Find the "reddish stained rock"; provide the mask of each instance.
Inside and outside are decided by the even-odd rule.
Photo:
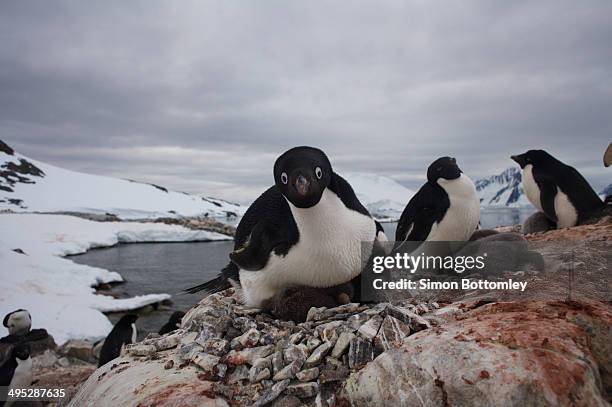
[[[356,405],[417,405],[426,399],[433,405],[498,405],[501,400],[510,405],[604,405],[612,398],[612,308],[608,304],[592,302],[567,303],[560,301],[524,301],[486,304],[468,311],[462,320],[445,325],[439,336],[430,330],[420,332],[407,338],[400,349],[385,352],[359,372],[353,373],[345,387],[346,396]]]

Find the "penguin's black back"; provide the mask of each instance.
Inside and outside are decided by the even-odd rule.
[[[565,193],[578,212],[579,221],[583,219],[594,211],[603,208],[605,205],[601,199],[586,180],[574,167],[567,165],[553,157],[549,155],[549,159],[539,162],[533,166],[533,175],[536,182],[543,178],[549,178]]]
[[[448,195],[444,189],[438,185],[428,182],[427,181],[411,199],[404,210],[400,218],[396,231],[395,241],[424,241],[430,233],[433,223],[441,221],[450,205],[450,201]]]
[[[17,362],[15,357],[11,355],[0,368],[0,387],[5,386],[9,386],[13,377],[15,370],[17,367]]]
[[[124,316],[117,322],[105,340],[101,349],[98,366],[101,366],[120,356],[121,348],[123,345],[132,343],[132,337],[133,329],[131,320],[126,320]]]
[[[361,203],[358,199],[353,189],[349,183],[343,178],[339,175],[334,172],[328,188],[338,196],[347,208],[353,210],[362,214],[366,216],[370,216],[368,211]]]

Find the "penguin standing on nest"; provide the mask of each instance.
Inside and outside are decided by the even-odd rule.
[[[395,240],[399,242],[413,241],[417,242],[428,241],[468,241],[477,228],[480,220],[480,201],[474,183],[460,170],[455,158],[447,157],[442,157],[435,160],[427,169],[427,181],[408,203],[401,216],[397,226]]]
[[[134,314],[127,314],[122,317],[115,325],[105,340],[101,348],[98,366],[101,366],[120,356],[121,350],[124,345],[134,343],[137,337],[137,330],[135,325],[138,315]]]
[[[333,298],[336,293],[326,292],[328,288],[344,284],[358,277],[362,270],[361,242],[387,241],[381,225],[372,218],[367,210],[359,201],[349,182],[333,171],[329,158],[320,149],[309,147],[295,147],[282,154],[274,164],[274,185],[262,194],[248,209],[237,228],[234,251],[230,255],[231,261],[215,279],[187,290],[190,294],[203,290],[211,293],[235,286],[242,297],[243,302],[249,306],[269,308],[288,288],[296,303],[300,302],[300,294],[312,300],[313,290],[320,292],[322,297],[314,301],[319,306],[336,306],[338,302]],[[295,318],[302,311],[290,314]],[[304,287],[306,294],[298,287]]]
[[[572,227],[606,207],[604,203],[582,175],[574,168],[561,162],[544,150],[530,150],[522,154],[510,156],[513,160],[519,164],[522,170],[522,183],[526,196],[533,205],[545,214],[548,220],[560,228]]]

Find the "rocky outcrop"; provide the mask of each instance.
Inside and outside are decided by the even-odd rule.
[[[155,335],[126,348],[122,357],[98,369],[86,382],[72,401],[70,405],[133,405],[140,406],[209,405],[340,406],[487,405],[606,406],[612,401],[612,308],[608,289],[610,220],[603,220],[596,224],[526,236],[531,245],[546,256],[546,269],[513,272],[512,278],[524,277],[531,291],[505,297],[472,290],[460,293],[445,303],[412,299],[374,304],[351,303],[332,308],[311,308],[305,323],[280,321],[265,313],[239,305],[231,289],[205,298],[185,315],[179,330],[163,336]],[[568,277],[574,270],[578,277],[567,290]]]
[[[488,406],[493,405],[606,406],[612,396],[612,316],[609,306],[594,303],[532,302],[488,304],[473,310],[455,315],[455,321],[408,337],[399,348],[387,351],[363,369],[349,377],[343,393],[353,405],[384,406],[392,405],[399,406],[425,405],[440,406],[457,405]]]

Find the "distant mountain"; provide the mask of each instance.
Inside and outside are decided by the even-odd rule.
[[[516,167],[512,167],[505,170],[500,174],[476,180],[475,185],[480,198],[481,206],[485,207],[489,206],[522,207],[531,205],[524,193],[521,184],[521,170]]]
[[[219,218],[235,215],[241,216],[246,208],[220,199],[197,196],[169,190],[161,186],[120,179],[81,173],[63,169],[31,159],[17,153],[9,146],[0,140],[0,210],[50,212],[69,211],[99,214],[111,213],[122,219],[149,218],[182,215],[187,216],[206,215]]]
[[[361,203],[366,206],[370,213],[377,219],[381,221],[394,221],[398,220],[405,207],[414,194],[414,191],[403,186],[389,177],[368,173],[347,173],[341,174],[351,185],[355,191]]]

